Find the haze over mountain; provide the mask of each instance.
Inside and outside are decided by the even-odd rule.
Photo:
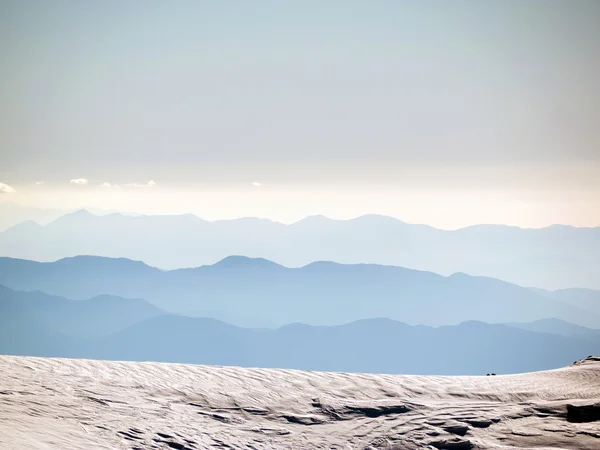
[[[17,292],[0,286],[0,353],[31,356],[52,356],[118,360],[175,362],[314,370],[385,373],[444,374],[482,374],[489,372],[513,373],[561,367],[588,354],[600,352],[600,339],[590,339],[586,336],[561,336],[563,327],[577,327],[563,322],[555,334],[550,325],[540,332],[529,331],[522,328],[536,329],[535,324],[491,325],[480,322],[465,322],[458,325],[439,327],[413,326],[387,319],[368,319],[332,327],[318,327],[300,324],[289,324],[274,330],[255,330],[238,327],[212,319],[169,315],[143,301],[104,296],[85,301],[74,301],[37,292]]]
[[[0,255],[44,261],[85,254],[135,259],[163,269],[192,267],[214,263],[230,255],[240,255],[265,258],[290,267],[299,267],[315,261],[333,261],[346,264],[371,263],[401,266],[448,275],[459,272],[492,277],[526,286],[550,289],[571,288],[600,288],[600,228],[578,228],[559,225],[540,229],[524,229],[499,225],[479,225],[452,231],[439,230],[425,225],[407,224],[391,217],[369,215],[350,220],[335,220],[320,216],[310,217],[290,225],[254,218],[209,222],[190,214],[175,216],[127,216],[117,213],[100,216],[82,210],[63,216],[44,226],[29,222],[25,222],[0,233]]]
[[[39,291],[27,292],[15,291],[4,286],[0,285],[0,322],[2,326],[18,329],[23,325],[28,328],[33,326],[54,331],[67,336],[86,339],[106,336],[126,328],[134,324],[167,313],[143,300],[137,299],[128,299],[107,295],[102,295],[83,301],[70,300],[62,297],[52,296]],[[3,337],[13,345],[20,345],[21,341],[9,333]],[[36,341],[35,336],[27,336],[26,341]],[[23,336],[27,335],[22,329],[18,335]]]
[[[565,303],[587,310],[596,314],[600,314],[600,291],[596,290],[588,289],[571,288],[573,289],[562,289],[554,291],[536,290],[538,292]]]
[[[0,203],[0,231],[3,231],[16,225],[22,222],[32,221],[43,225],[51,222],[69,212],[69,211],[54,209],[45,209],[25,206],[10,202],[4,201]]]
[[[568,337],[572,337],[586,339],[595,343],[600,343],[600,330],[575,325],[565,321],[557,319],[542,319],[537,321],[526,323],[511,323],[506,325],[513,327],[536,332],[543,333],[555,334]]]
[[[0,232],[4,231],[23,222],[34,222],[39,225],[45,225],[53,221],[66,214],[69,214],[77,211],[77,209],[62,209],[40,208],[30,206],[26,206],[16,203],[8,201],[0,201]],[[117,212],[116,210],[106,210],[99,208],[88,208],[88,211],[99,216],[105,215]],[[137,215],[132,213],[127,213],[124,215],[133,216]]]
[[[549,318],[556,318],[592,328],[600,326],[600,316],[584,304],[568,304],[533,290],[490,278],[456,274],[449,277],[397,267],[365,264],[345,265],[328,262],[316,262],[300,268],[287,268],[267,260],[233,256],[210,266],[169,271],[163,271],[135,261],[91,256],[80,256],[47,263],[0,257],[0,284],[19,290],[40,290],[47,293],[82,300],[105,294],[129,298],[142,298],[169,312],[196,315],[203,311],[211,311],[230,316],[235,324],[260,328],[266,323],[277,325],[299,322],[315,325],[335,325],[363,319],[385,317],[416,325],[450,325],[469,320],[476,320],[493,323],[526,322]],[[255,323],[252,318],[259,318],[262,323]]]

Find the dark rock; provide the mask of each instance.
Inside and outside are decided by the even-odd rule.
[[[382,416],[402,414],[410,412],[412,408],[405,404],[364,405],[360,404],[333,405],[329,405],[319,402],[313,401],[312,405],[319,408],[321,413],[326,415],[335,420],[349,420],[354,418],[357,416],[365,416],[369,418],[377,418]]]
[[[567,421],[575,423],[580,423],[598,421],[600,420],[600,403],[589,405],[583,405],[579,406],[567,404]]]
[[[479,428],[486,428],[492,425],[493,421],[488,419],[471,419],[469,420],[465,420],[465,422],[474,427]]]
[[[303,416],[289,415],[285,415],[282,417],[288,421],[288,422],[293,423],[304,425],[316,425],[325,423],[325,421],[317,417],[313,416]]]
[[[452,425],[448,425],[442,426],[442,429],[449,433],[456,434],[462,436],[464,436],[468,431],[469,427],[465,425],[457,424],[450,424]]]
[[[125,437],[126,439],[131,440],[139,440],[142,439],[138,436],[131,433],[129,433],[125,431],[119,431],[118,433]]]
[[[165,433],[157,432],[156,434],[162,438],[168,439],[172,439],[174,437],[170,435]]]
[[[255,407],[242,407],[244,408],[239,408],[243,411],[250,414],[261,415],[265,415],[269,414],[269,410],[263,408]]]
[[[411,410],[406,405],[402,404],[400,405],[384,405],[371,407],[361,406],[346,406],[347,411],[353,413],[363,415],[370,418],[374,418],[379,417],[385,415],[397,414],[401,414],[409,412]]]
[[[162,444],[166,444],[169,448],[172,448],[178,450],[192,450],[191,448],[184,445],[178,442],[174,441],[161,440],[161,439],[154,438],[153,440],[158,443]]]
[[[468,440],[455,438],[456,439],[448,439],[433,441],[429,442],[428,445],[432,446],[438,449],[442,450],[446,449],[451,450],[468,450],[473,448],[473,444]]]

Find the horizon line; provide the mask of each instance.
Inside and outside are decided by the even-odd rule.
[[[527,227],[498,223],[478,223],[456,228],[441,228],[424,223],[407,222],[397,217],[389,215],[376,213],[366,213],[354,217],[342,219],[332,217],[322,214],[311,214],[293,222],[288,223],[264,217],[254,216],[242,216],[234,218],[212,219],[212,220],[204,218],[195,213],[190,212],[173,214],[150,214],[118,211],[106,212],[106,214],[100,214],[89,211],[96,208],[83,207],[74,209],[66,210],[28,206],[12,201],[0,202],[0,204],[7,203],[27,208],[37,209],[43,211],[56,211],[62,213],[59,217],[45,224],[41,224],[34,220],[30,219],[20,222],[0,232],[1,233],[28,222],[33,222],[41,227],[45,227],[65,217],[84,212],[90,215],[98,218],[102,217],[115,216],[128,217],[132,219],[146,217],[174,217],[191,216],[203,222],[213,224],[219,222],[231,222],[249,219],[268,222],[288,227],[296,225],[310,219],[324,219],[335,222],[349,222],[370,217],[375,217],[393,220],[403,225],[428,227],[439,231],[450,232],[459,231],[479,227],[501,227],[525,230],[543,230],[548,228],[559,227],[578,229],[595,229],[600,228],[600,225],[592,226],[578,226],[567,224],[555,223],[539,227]]]

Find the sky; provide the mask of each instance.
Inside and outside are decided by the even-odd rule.
[[[65,209],[90,207],[147,213],[194,213],[209,219],[260,216],[289,223],[315,213],[343,219],[374,212],[449,229],[476,223],[499,223],[535,227],[556,223],[600,227],[600,21],[600,4],[597,0],[411,1],[177,1],[105,1],[101,2],[0,0],[0,200],[38,207]]]

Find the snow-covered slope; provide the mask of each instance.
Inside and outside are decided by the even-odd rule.
[[[88,449],[95,448],[162,448],[195,449],[215,448],[294,449],[326,448],[330,449],[507,448],[600,449],[599,422],[576,423],[578,410],[566,406],[594,405],[600,403],[600,358],[590,358],[560,370],[504,376],[450,377],[351,374],[152,363],[116,362],[0,356],[0,448]],[[588,410],[588,417],[597,416],[599,405]]]

